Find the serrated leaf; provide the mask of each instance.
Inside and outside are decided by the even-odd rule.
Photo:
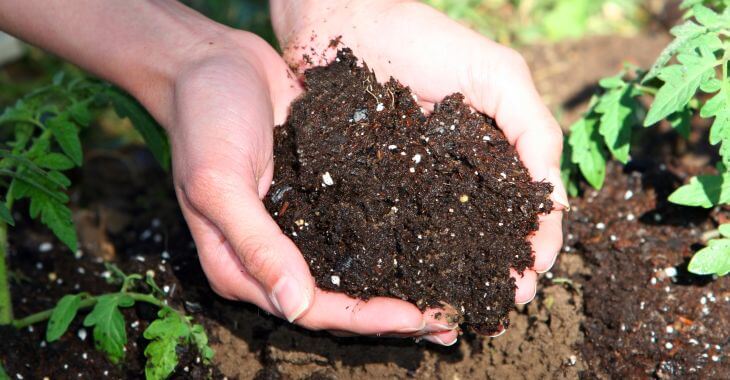
[[[176,312],[168,308],[162,308],[158,313],[158,318],[150,324],[143,334],[146,339],[151,340],[144,352],[148,360],[145,367],[146,379],[166,379],[174,370],[178,363],[178,357],[176,349],[177,345],[182,341],[187,342],[190,340],[191,330],[187,321]]]
[[[658,75],[660,71],[673,56],[677,52],[704,34],[708,33],[708,29],[690,20],[671,29],[670,33],[676,37],[669,45],[667,45],[664,49],[643,79],[641,83],[645,83],[654,78]]]
[[[634,93],[631,87],[624,84],[609,91],[600,98],[595,108],[596,113],[601,114],[599,132],[605,138],[605,142],[613,156],[622,163],[627,163],[629,155],[631,139],[631,135],[634,119],[633,115],[635,108],[639,106],[633,98]]]
[[[71,251],[76,251],[78,244],[76,232],[72,217],[71,211],[66,205],[55,200],[47,196],[37,194],[31,197],[30,214],[34,218],[40,214],[41,222],[49,228],[59,240],[65,244]]]
[[[624,86],[625,83],[623,79],[624,73],[619,73],[617,75],[600,79],[599,86],[605,89],[612,89]]]
[[[645,126],[653,125],[676,111],[682,109],[694,96],[702,83],[715,75],[715,67],[718,63],[714,56],[702,54],[679,54],[678,59],[681,64],[668,66],[660,70],[659,78],[665,82],[659,89],[651,106],[644,122]]]
[[[202,357],[204,363],[207,364],[211,361],[214,355],[214,351],[212,349],[208,344],[208,337],[202,325],[196,323],[191,329],[191,334],[192,340]]]
[[[676,190],[669,196],[668,200],[673,203],[688,206],[709,208],[719,204],[725,204],[730,202],[730,173],[724,173],[721,175],[702,175],[691,178],[690,183],[682,186]]]
[[[88,126],[92,121],[92,116],[89,108],[90,100],[85,101],[73,103],[68,109],[69,114],[73,120],[77,123],[82,126]]]
[[[165,170],[169,170],[170,160],[170,150],[168,141],[164,131],[149,113],[133,98],[117,89],[111,89],[106,92],[111,101],[118,116],[129,118],[136,130],[140,133],[153,155]]]
[[[605,177],[607,154],[603,145],[602,139],[598,131],[598,116],[590,112],[586,117],[580,119],[570,128],[571,132],[568,141],[572,149],[571,161],[578,165],[581,172],[586,179],[594,188],[599,189],[602,187]]]
[[[6,108],[0,116],[0,124],[12,122],[27,122],[33,119],[34,114],[30,105],[29,105],[21,99],[16,102],[14,106]]]
[[[67,170],[72,168],[75,166],[74,162],[65,155],[59,153],[51,152],[35,159],[33,162],[41,168],[57,170]]]
[[[65,115],[61,115],[52,118],[47,121],[48,126],[62,150],[77,166],[81,165],[83,158],[81,143],[78,129],[74,123],[68,120]]]
[[[109,359],[114,363],[118,363],[124,356],[124,347],[127,342],[127,337],[124,318],[119,309],[121,307],[131,307],[134,303],[134,299],[127,295],[117,294],[106,294],[99,297],[97,302],[91,313],[85,318],[83,324],[87,327],[94,327],[93,334],[96,348],[106,353]]]
[[[47,325],[46,338],[46,342],[53,342],[59,339],[64,334],[75,317],[79,308],[81,299],[80,295],[64,295],[58,302],[54,308]]]
[[[1,220],[11,226],[15,225],[14,219],[11,214],[10,210],[9,210],[4,202],[0,202],[0,220]]]
[[[721,276],[730,273],[730,239],[714,239],[709,241],[707,246],[696,253],[692,258],[688,266],[689,271],[696,274],[705,275],[715,274]]]

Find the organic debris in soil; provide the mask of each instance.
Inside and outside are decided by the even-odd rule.
[[[553,186],[545,182],[533,182],[514,150],[491,118],[470,110],[461,94],[450,95],[437,105],[430,116],[425,116],[410,90],[392,78],[381,85],[364,63],[361,67],[350,50],[343,48],[329,66],[311,68],[305,72],[306,93],[293,103],[288,121],[275,132],[275,177],[265,204],[282,229],[301,249],[320,288],[365,299],[376,296],[396,297],[414,303],[422,309],[450,304],[461,314],[462,321],[481,333],[490,334],[508,326],[508,313],[514,303],[515,287],[509,268],[522,272],[534,263],[532,248],[526,238],[538,228],[538,214],[550,212],[552,205],[549,196]]]

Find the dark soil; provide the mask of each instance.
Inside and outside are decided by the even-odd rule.
[[[581,197],[570,199],[574,210],[565,215],[565,246],[553,271],[542,275],[535,300],[510,312],[511,327],[500,338],[487,338],[466,332],[455,346],[445,348],[399,339],[371,338],[337,338],[323,332],[306,331],[267,314],[250,305],[223,300],[212,293],[198,263],[193,244],[178,208],[169,177],[153,166],[151,157],[137,150],[107,154],[86,151],[84,171],[74,178],[73,202],[84,253],[80,259],[58,245],[48,230],[17,213],[18,226],[10,230],[12,285],[16,315],[20,317],[53,306],[62,295],[77,289],[96,293],[114,288],[105,281],[99,257],[107,257],[129,274],[154,270],[158,284],[170,286],[170,304],[188,310],[209,332],[216,355],[212,379],[396,379],[564,379],[591,378],[730,379],[730,325],[730,277],[716,279],[692,276],[686,272],[686,260],[700,247],[702,233],[728,219],[728,211],[673,207],[667,204],[666,195],[709,164],[705,141],[693,138],[684,151],[675,136],[660,134],[646,138],[653,150],[634,156],[627,170],[611,165],[604,189],[599,194],[587,189]],[[11,378],[38,379],[102,378],[122,379],[142,377],[144,340],[139,334],[154,317],[154,309],[136,307],[125,311],[130,345],[124,363],[115,367],[94,349],[92,339],[79,340],[77,321],[59,342],[43,344],[44,325],[18,331],[0,329],[0,360]],[[197,365],[194,356],[183,360],[174,377],[203,378],[211,369]],[[583,49],[568,50],[577,52],[566,56],[575,67],[592,60],[607,58],[582,54]],[[53,250],[42,253],[38,247],[44,242],[53,242]],[[620,47],[609,55],[624,56]],[[56,273],[56,281],[49,280],[49,272]]]
[[[459,310],[464,323],[485,334],[495,333],[509,324],[508,315],[514,304],[515,288],[509,269],[514,268],[520,273],[534,264],[533,251],[526,237],[538,228],[538,214],[552,210],[550,183],[533,182],[511,146],[492,119],[470,110],[460,94],[451,95],[435,106],[432,114],[425,116],[410,90],[393,79],[381,85],[364,63],[361,67],[349,49],[342,49],[330,65],[305,71],[306,93],[293,103],[289,120],[275,133],[275,175],[267,205],[282,229],[301,248],[319,287],[365,299],[375,296],[392,296],[411,302],[423,309],[448,304]]]

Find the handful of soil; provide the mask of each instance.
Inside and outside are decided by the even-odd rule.
[[[515,268],[519,273],[532,266],[534,258],[527,236],[538,228],[538,214],[550,212],[553,203],[548,199],[553,187],[549,183],[533,182],[511,146],[491,118],[471,110],[464,102],[461,93],[444,98],[429,116],[424,115],[410,90],[392,78],[381,85],[365,64],[359,66],[350,49],[342,49],[330,65],[307,70],[304,75],[306,92],[292,104],[289,120],[275,131],[275,178],[265,204],[282,229],[298,246],[307,260],[318,287],[365,299],[376,296],[396,297],[415,304],[422,309],[450,304],[461,314],[461,321],[481,333],[492,334],[509,325],[508,314],[513,305],[516,287],[508,269]]]

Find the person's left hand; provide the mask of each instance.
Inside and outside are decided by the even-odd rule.
[[[284,49],[284,56],[289,64],[302,70],[308,66],[303,60],[303,54],[308,54],[315,65],[326,64],[336,53],[329,42],[339,38],[340,47],[348,47],[375,72],[379,80],[384,81],[392,76],[411,88],[424,108],[432,109],[434,103],[455,92],[461,92],[472,107],[494,118],[536,181],[546,180],[554,185],[553,200],[556,208],[549,215],[540,215],[540,229],[530,237],[535,253],[535,264],[521,276],[512,271],[517,287],[515,303],[530,302],[536,294],[537,274],[550,270],[562,245],[561,211],[568,207],[566,192],[560,178],[559,165],[563,139],[560,127],[542,101],[534,86],[527,64],[516,51],[498,44],[459,24],[432,8],[419,2],[385,0],[331,2],[274,0],[271,5],[275,30]],[[452,338],[453,332],[435,334],[446,341]]]

